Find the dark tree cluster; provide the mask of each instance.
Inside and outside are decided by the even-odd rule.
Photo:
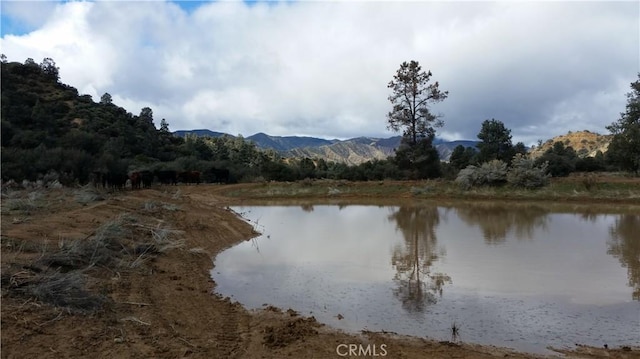
[[[627,94],[627,100],[626,111],[621,114],[621,118],[607,127],[613,135],[613,138],[608,149],[607,154],[610,162],[623,170],[633,172],[637,175],[640,174],[640,72],[636,81],[631,83],[632,91]]]
[[[397,177],[397,167],[390,161],[371,161],[358,166],[350,166],[312,158],[284,159],[277,152],[258,149],[255,144],[239,136],[208,138],[194,136],[178,137],[171,133],[166,118],[160,121],[160,128],[156,129],[153,110],[145,106],[137,116],[114,104],[109,92],[102,95],[99,102],[94,102],[91,96],[78,94],[76,89],[59,82],[57,69],[52,59],[45,59],[40,66],[29,58],[25,63],[7,62],[4,57],[1,65],[2,87],[2,179],[18,181],[56,178],[65,185],[111,182],[118,188],[122,187],[121,178],[137,178],[137,174],[153,173],[157,182],[172,184],[180,178],[167,179],[165,174],[200,172],[202,182],[232,182],[262,180],[293,181],[309,178],[325,178],[355,180],[374,180]]]

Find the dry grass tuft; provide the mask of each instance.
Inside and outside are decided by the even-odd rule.
[[[2,288],[12,294],[33,298],[41,302],[66,309],[72,313],[89,313],[99,310],[106,301],[105,297],[93,294],[86,289],[86,282],[85,275],[79,271],[64,273],[59,270],[51,271],[41,271],[34,267],[25,267],[16,271],[8,270],[3,271],[2,278]]]
[[[34,191],[11,191],[3,195],[4,198],[2,202],[2,210],[4,213],[11,212],[18,212],[27,215],[36,210],[45,207],[44,194],[41,190],[36,190]]]
[[[50,273],[45,273],[37,276],[19,289],[19,291],[23,291],[26,296],[33,297],[42,302],[65,308],[72,312],[87,313],[96,311],[100,309],[106,300],[103,296],[94,295],[86,289],[85,276],[79,272],[62,273],[58,270]]]
[[[74,191],[75,199],[78,203],[85,204],[105,200],[105,198],[103,194],[99,192],[96,188],[91,185],[86,185],[79,189]]]
[[[117,265],[119,261],[127,252],[127,241],[131,234],[131,230],[126,225],[135,222],[134,218],[125,214],[119,216],[112,221],[106,223],[97,229],[94,235],[84,239],[78,239],[71,241],[61,243],[59,251],[46,253],[37,263],[43,265],[50,267],[56,267],[66,270],[70,270],[96,266],[104,266],[108,267]]]
[[[98,228],[95,232],[83,239],[67,240],[60,240],[57,246],[50,246],[47,240],[35,248],[32,241],[20,241],[2,237],[2,246],[13,251],[24,251],[41,252],[40,257],[31,265],[3,268],[1,279],[3,294],[24,296],[59,307],[67,308],[70,312],[86,313],[99,310],[106,301],[105,297],[93,294],[86,289],[86,274],[91,273],[93,268],[100,267],[112,269],[133,268],[138,267],[154,256],[179,248],[184,248],[184,241],[178,237],[182,232],[168,228],[162,221],[154,225],[140,223],[138,219],[128,214],[123,214]]]

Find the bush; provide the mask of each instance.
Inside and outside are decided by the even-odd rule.
[[[478,169],[478,167],[470,165],[465,168],[461,170],[455,180],[456,183],[463,189],[467,190],[474,186],[475,182],[476,173]]]
[[[587,175],[582,178],[582,183],[586,190],[589,191],[595,187],[598,183],[596,176],[592,174]]]
[[[498,186],[507,182],[507,164],[500,160],[493,160],[484,163],[479,167],[471,165],[460,171],[455,181],[457,183],[464,189],[469,189],[475,186],[482,186],[486,185],[491,186]]]
[[[507,182],[514,187],[520,187],[529,189],[542,187],[548,184],[548,182],[550,175],[548,172],[548,165],[547,161],[536,167],[534,160],[527,158],[520,154],[517,154],[512,160],[510,169],[507,175]]]
[[[483,183],[482,184],[494,186],[504,184],[507,179],[507,164],[500,160],[493,160],[482,164],[479,170],[479,178]]]

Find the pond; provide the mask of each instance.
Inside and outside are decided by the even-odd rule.
[[[534,353],[548,353],[546,347],[571,348],[575,343],[598,346],[640,345],[640,213],[599,213],[592,207],[556,207],[532,204],[468,203],[437,204],[429,202],[399,206],[347,205],[260,206],[232,208],[252,224],[262,235],[226,250],[216,257],[212,276],[217,284],[216,291],[252,309],[268,304],[314,316],[321,322],[346,331],[387,331],[439,340],[461,340],[467,342],[503,346]],[[459,328],[457,338],[452,338],[452,325]]]

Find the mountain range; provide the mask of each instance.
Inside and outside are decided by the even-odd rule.
[[[257,133],[244,139],[254,142],[258,148],[275,150],[285,157],[305,157],[323,159],[327,161],[340,162],[352,165],[356,165],[374,159],[385,159],[393,154],[395,149],[400,145],[401,136],[395,136],[387,138],[358,137],[345,140],[331,139],[333,140],[303,136],[274,136],[263,133]],[[456,141],[446,141],[439,139],[435,139],[434,144],[439,153],[441,159],[447,161],[456,146],[475,147],[479,141],[460,140]],[[229,134],[202,129],[185,131],[175,131],[174,135],[183,137],[189,135],[216,137],[227,136],[236,137]]]
[[[313,137],[299,136],[273,136],[263,133],[258,133],[244,138],[255,143],[258,148],[275,150],[280,153],[283,157],[298,158],[304,157],[315,158],[355,165],[374,159],[385,159],[389,156],[393,155],[394,151],[400,144],[401,136],[395,136],[387,138],[358,137],[345,140],[331,139],[331,140]],[[535,158],[540,156],[556,142],[560,142],[575,149],[579,157],[594,157],[598,151],[605,153],[611,140],[612,135],[602,135],[586,130],[574,132],[570,131],[566,134],[553,137],[540,145],[529,149],[530,155]],[[459,145],[466,147],[475,147],[480,141],[466,140],[447,141],[436,138],[433,143],[439,153],[441,160],[448,161],[454,149]],[[174,131],[175,135],[183,137],[189,135],[216,137],[225,136],[236,137],[229,134],[203,129],[198,130]]]

